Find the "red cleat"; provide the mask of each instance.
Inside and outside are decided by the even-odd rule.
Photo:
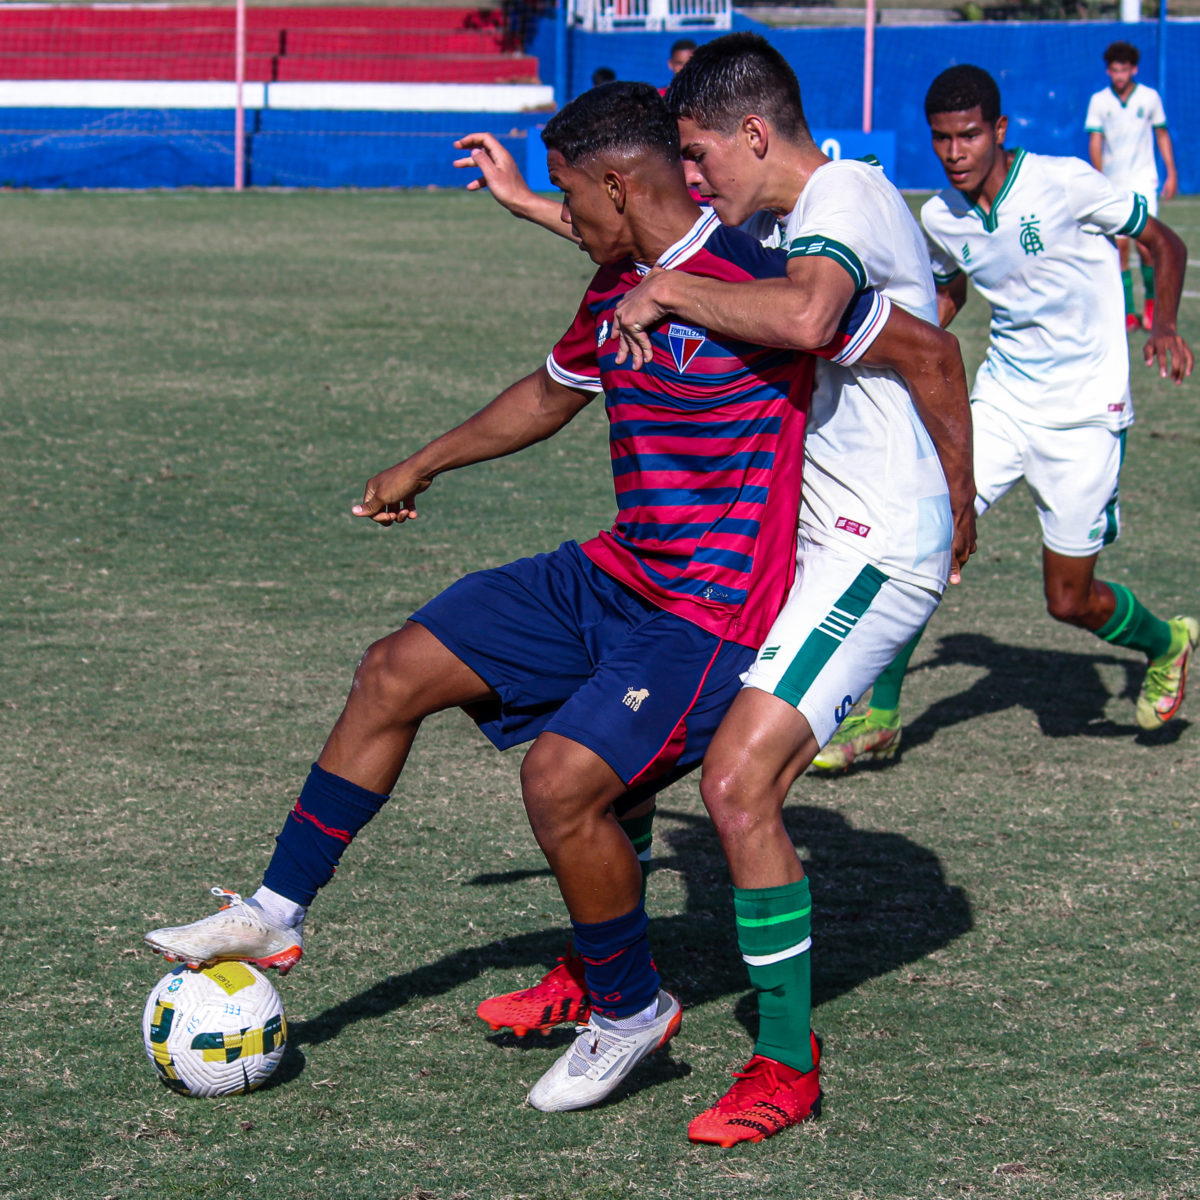
[[[476,1014],[493,1029],[512,1028],[518,1038],[536,1030],[545,1036],[558,1024],[585,1024],[590,1017],[590,1005],[586,989],[582,959],[569,953],[534,986],[487,999],[478,1006]]]
[[[1127,313],[1125,319],[1125,327],[1127,332],[1135,331],[1142,328],[1142,319],[1135,313]]]
[[[714,1144],[727,1148],[744,1141],[758,1143],[790,1126],[819,1117],[822,1092],[819,1085],[819,1046],[814,1034],[811,1039],[815,1066],[808,1072],[801,1072],[782,1063],[756,1054],[742,1071],[734,1072],[735,1083],[716,1105],[695,1117],[687,1127],[690,1141]]]
[[[1150,331],[1153,326],[1154,311],[1155,303],[1153,299],[1146,299],[1142,323],[1143,327],[1146,331]]]

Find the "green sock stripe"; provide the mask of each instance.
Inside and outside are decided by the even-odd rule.
[[[866,565],[825,617],[807,638],[774,690],[775,695],[794,705],[799,703],[829,660],[869,607],[889,577],[872,565]]]
[[[760,918],[750,918],[737,915],[736,920],[739,927],[752,928],[761,928],[776,925],[810,916],[812,911],[812,905],[798,911]]]
[[[1142,263],[1141,270],[1145,298],[1151,301],[1155,296],[1155,272],[1153,266]]]
[[[776,956],[801,944],[810,936],[812,907],[808,883],[806,879],[784,887],[769,889],[734,889],[735,916],[738,948],[743,955],[756,958]]]
[[[1124,293],[1125,309],[1127,315],[1135,313],[1134,300],[1132,271],[1128,269],[1121,272],[1122,284]]]
[[[1145,608],[1129,590],[1122,585],[1108,582],[1107,586],[1112,590],[1117,600],[1117,605],[1112,618],[1096,631],[1098,636],[1109,643],[1140,651],[1153,660],[1163,657],[1169,652],[1174,635],[1168,622],[1161,619]]]
[[[1122,585],[1105,581],[1114,595],[1116,603],[1113,614],[1105,624],[1095,631],[1097,636],[1106,641],[1116,644],[1123,644],[1120,639],[1134,615],[1136,602],[1131,592]]]
[[[651,847],[653,836],[653,823],[655,812],[652,810],[646,814],[621,820],[620,824],[622,829],[633,845],[636,852],[640,855]]]

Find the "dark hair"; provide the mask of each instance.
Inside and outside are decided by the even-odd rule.
[[[673,117],[690,119],[702,128],[732,135],[745,115],[754,114],[764,117],[783,138],[800,142],[810,136],[803,110],[798,79],[781,54],[759,35],[741,31],[721,37],[699,47],[668,88],[665,99]]]
[[[693,40],[689,38],[683,38],[678,40],[671,46],[669,57],[673,58],[678,52],[685,51],[695,51],[697,48],[697,43]]]
[[[608,152],[652,153],[672,164],[678,164],[680,153],[678,128],[657,89],[650,84],[627,81],[617,81],[599,85],[574,99],[552,117],[541,134],[547,150],[557,150],[571,167],[588,159]]]
[[[1108,46],[1104,52],[1103,58],[1106,65],[1110,66],[1114,63],[1127,63],[1133,66],[1138,66],[1140,55],[1137,47],[1126,41],[1116,41]]]
[[[593,87],[606,83],[615,81],[617,77],[616,73],[611,67],[601,66],[595,69],[592,74],[591,81]]]
[[[993,125],[1002,113],[999,88],[992,76],[981,68],[967,64],[961,64],[947,69],[938,75],[931,84],[925,98],[925,112],[927,119],[937,114],[964,112],[979,107],[984,121]]]

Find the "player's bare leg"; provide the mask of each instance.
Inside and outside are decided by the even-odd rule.
[[[611,805],[626,791],[626,785],[607,763],[587,747],[554,733],[544,733],[536,739],[522,765],[522,794],[533,831],[555,874],[572,919],[575,946],[583,961],[592,1014],[572,1045],[529,1092],[530,1104],[546,1112],[591,1106],[610,1094],[641,1059],[667,1042],[680,1026],[680,1004],[661,988],[649,952],[646,917],[641,894],[641,868],[635,850],[614,816]]]
[[[1097,556],[1074,559],[1043,548],[1044,581],[1048,612],[1056,619],[1083,627],[1110,643],[1141,651],[1148,659],[1147,671],[1136,705],[1136,720],[1143,729],[1155,730],[1179,714],[1184,696],[1188,665],[1200,639],[1200,623],[1194,617],[1178,616],[1166,621],[1152,614],[1124,585],[1098,580],[1093,576]]]
[[[249,900],[216,887],[212,891],[226,901],[218,913],[187,925],[156,929],[145,935],[149,945],[169,958],[194,965],[235,959],[288,971],[302,956],[302,927],[306,910],[319,889],[332,878],[339,858],[359,830],[379,811],[399,776],[423,718],[442,709],[483,701],[493,695],[489,686],[425,628],[412,622],[370,647],[358,665],[346,705],[281,832],[262,887]]]
[[[546,1037],[556,1025],[586,1023],[591,1013],[582,960],[569,942],[566,950],[553,967],[531,986],[489,997],[480,1003],[476,1010],[478,1017],[495,1030],[510,1027],[519,1038],[536,1031]],[[653,820],[657,797],[652,796],[620,814],[618,820],[622,830],[630,840],[638,857],[641,870],[641,896],[645,899],[647,877],[650,866]]]
[[[738,943],[759,1000],[760,1027],[754,1054],[725,1096],[689,1124],[690,1140],[728,1145],[745,1140],[757,1141],[820,1113],[819,1050],[810,1028],[811,984],[809,963],[811,904],[807,879],[782,819],[788,788],[811,762],[819,747],[807,720],[788,702],[752,687],[739,693],[716,734],[704,761],[701,793],[725,850],[733,881]]]

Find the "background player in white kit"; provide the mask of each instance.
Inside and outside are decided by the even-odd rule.
[[[935,150],[952,185],[926,203],[920,215],[930,246],[943,326],[966,302],[968,276],[992,309],[990,343],[972,392],[977,509],[982,513],[1024,477],[1034,495],[1042,528],[1045,596],[1050,616],[1147,655],[1149,665],[1136,706],[1140,726],[1155,729],[1180,711],[1189,656],[1200,635],[1200,623],[1190,616],[1163,621],[1145,608],[1127,587],[1094,578],[1097,554],[1119,534],[1117,486],[1127,427],[1133,422],[1126,341],[1116,286],[1117,258],[1109,238],[1122,232],[1148,248],[1160,269],[1161,297],[1144,360],[1179,383],[1192,369],[1192,353],[1174,328],[1187,252],[1180,238],[1147,213],[1144,198],[1114,186],[1080,159],[1037,156],[1003,146],[1007,125],[994,79],[980,68],[962,64],[936,77],[925,102]],[[879,678],[868,712],[854,715],[816,759],[818,768],[840,771],[858,759],[892,757],[900,740],[899,689],[915,640]]]
[[[1156,142],[1166,170],[1160,196],[1167,201],[1176,194],[1178,183],[1172,143],[1161,98],[1156,91],[1137,82],[1139,50],[1127,41],[1117,41],[1108,46],[1103,55],[1111,85],[1090,97],[1085,124],[1089,137],[1089,158],[1094,168],[1102,172],[1118,189],[1136,192],[1145,198],[1151,217],[1158,216],[1159,177],[1155,157]],[[1129,238],[1118,237],[1127,329],[1152,329],[1155,303],[1154,263],[1139,244],[1145,301],[1143,318],[1137,316],[1132,275],[1128,260]]]

